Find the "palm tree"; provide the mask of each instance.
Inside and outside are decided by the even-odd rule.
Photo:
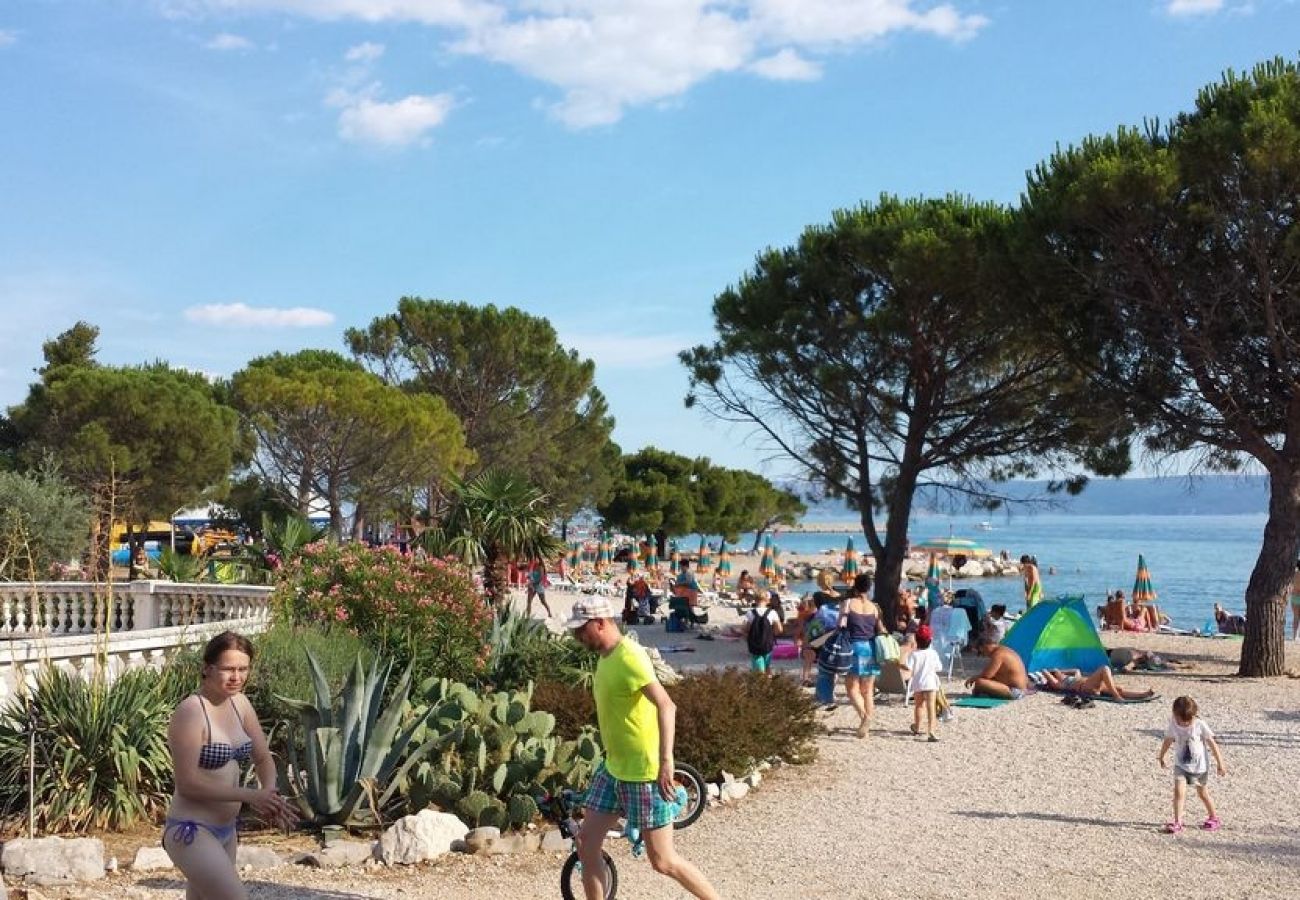
[[[562,543],[550,530],[553,514],[551,497],[521,478],[504,470],[488,470],[467,481],[452,481],[451,507],[441,521],[423,532],[419,540],[428,553],[457,556],[470,566],[482,566],[484,589],[499,617],[509,606],[508,564],[512,560],[549,559],[564,549]]]

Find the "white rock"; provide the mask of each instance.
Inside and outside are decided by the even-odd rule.
[[[708,798],[716,800],[720,798],[720,789],[718,784],[713,782],[706,782],[706,790]]]
[[[469,830],[463,839],[470,853],[485,853],[490,845],[501,837],[500,829],[494,826],[484,826]]]
[[[570,849],[570,843],[569,839],[565,838],[558,829],[550,829],[542,836],[540,848],[543,852],[558,853],[568,852]]]
[[[130,868],[136,871],[146,871],[173,868],[174,864],[164,849],[159,846],[146,846],[138,849]]]
[[[736,781],[735,777],[731,773],[724,771],[720,774],[722,774],[722,783],[730,783]]]
[[[724,803],[729,802],[734,802],[744,798],[750,790],[749,785],[743,782],[733,782],[724,783],[721,787],[721,799]]]
[[[743,779],[743,783],[747,785],[752,789],[758,787],[762,780],[762,776],[758,770],[754,770]]]
[[[426,809],[415,815],[403,817],[386,830],[380,839],[380,857],[385,863],[412,864],[437,857],[449,852],[453,841],[464,839],[468,832],[467,826],[454,815]]]
[[[0,858],[0,865],[9,878],[22,879],[32,884],[48,885],[77,881],[97,880],[105,876],[103,842],[95,838],[64,839],[56,836],[37,839],[17,839],[5,842]]]
[[[303,854],[294,861],[300,864],[320,868],[339,868],[350,866],[362,865],[372,860],[376,846],[375,842],[339,841],[323,849]]]

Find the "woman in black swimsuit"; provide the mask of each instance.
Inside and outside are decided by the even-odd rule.
[[[248,897],[235,868],[236,838],[235,821],[242,803],[250,804],[265,820],[284,826],[295,824],[299,817],[290,803],[276,792],[276,769],[256,714],[243,693],[254,653],[250,640],[229,630],[213,638],[203,650],[203,672],[199,691],[181,702],[172,717],[167,736],[175,774],[175,790],[164,827],[163,847],[187,879],[186,900],[243,900]],[[241,765],[251,759],[261,788],[255,789],[239,787]]]

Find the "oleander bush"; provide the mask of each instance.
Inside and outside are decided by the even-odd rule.
[[[165,808],[171,791],[172,773],[165,732],[187,676],[144,670],[129,671],[107,685],[101,678],[88,682],[53,666],[41,670],[31,691],[11,697],[0,713],[0,820],[6,828],[25,826],[30,798],[38,831],[76,833],[102,829],[121,829],[156,818]],[[34,726],[35,742],[34,791],[29,795],[29,720]]]
[[[810,761],[815,757],[818,726],[815,703],[793,678],[782,675],[770,678],[761,673],[731,669],[713,669],[687,675],[678,683],[667,688],[677,706],[675,758],[700,770],[708,780],[720,777],[722,770],[738,775],[748,772],[758,763],[776,756],[794,764]]]
[[[476,589],[467,567],[450,559],[400,554],[394,547],[372,548],[360,543],[330,544],[317,542],[304,547],[281,567],[271,601],[277,618],[298,625],[328,626],[347,629],[363,638],[377,654],[393,660],[398,667],[413,665],[420,678],[433,675],[474,682],[486,668],[489,652],[487,640],[492,612]]]

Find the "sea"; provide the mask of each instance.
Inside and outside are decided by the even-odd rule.
[[[1037,557],[1046,595],[1081,594],[1093,615],[1111,590],[1122,589],[1129,595],[1136,579],[1139,555],[1144,557],[1157,593],[1157,603],[1179,629],[1200,629],[1211,617],[1216,602],[1232,612],[1244,614],[1244,591],[1260,551],[1266,514],[1153,516],[1129,515],[1027,514],[986,520],[970,517],[927,517],[915,519],[908,528],[912,543],[951,535],[971,539],[998,555],[1004,549],[1015,560],[1025,553]],[[862,532],[780,532],[773,538],[780,552],[816,553],[833,548],[840,556],[851,534],[859,554],[867,555]],[[1011,611],[1024,608],[1023,588],[1019,577],[954,579],[953,586],[978,589],[987,604],[1005,603]],[[738,547],[748,551],[755,536],[743,535]],[[791,588],[800,592],[810,586],[792,583]]]

